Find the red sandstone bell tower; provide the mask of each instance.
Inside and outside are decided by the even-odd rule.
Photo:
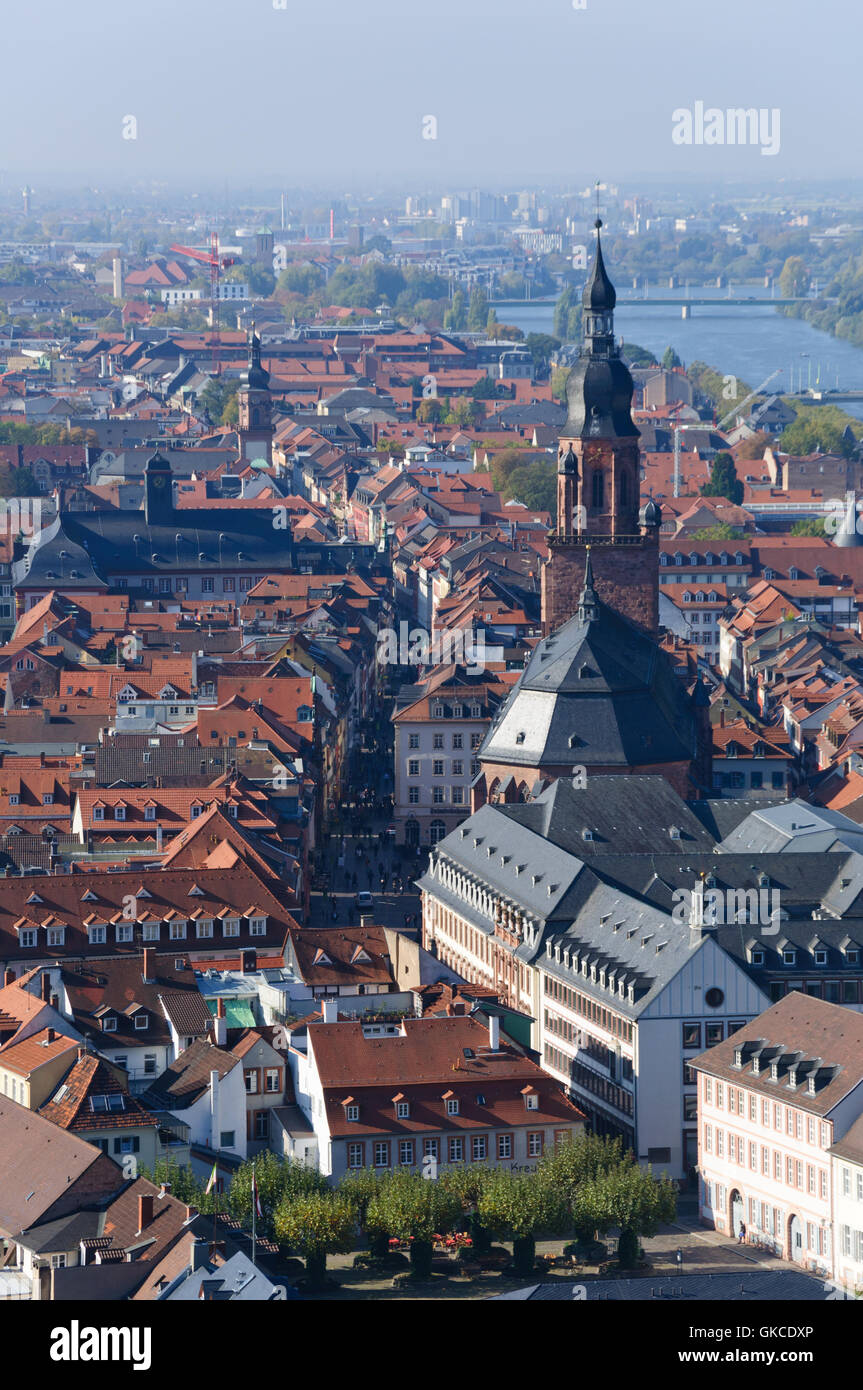
[[[542,625],[546,636],[576,614],[584,581],[587,550],[590,546],[596,592],[605,603],[652,634],[658,630],[658,537],[662,511],[652,500],[639,512],[640,482],[639,432],[631,417],[633,379],[615,344],[613,322],[616,294],[604,267],[600,237],[601,219],[596,218],[597,246],[593,269],[583,292],[583,347],[567,381],[568,417],[559,440],[557,528],[549,535],[550,557],[542,572]]]

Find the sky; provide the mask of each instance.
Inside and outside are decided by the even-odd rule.
[[[612,182],[647,176],[761,181],[859,178],[863,91],[859,76],[863,15],[861,0],[585,0],[171,0],[38,0],[4,7],[1,18],[4,85],[0,167],[3,183],[82,179],[123,185],[156,178],[173,187],[214,185],[321,188],[355,193],[474,185],[489,188],[582,186],[597,177]],[[697,102],[722,112],[735,106],[780,113],[771,130],[772,156],[757,144],[674,144],[673,113],[694,110]]]

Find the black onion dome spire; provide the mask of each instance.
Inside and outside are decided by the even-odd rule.
[[[600,231],[602,224],[601,218],[597,217],[595,224],[597,235],[597,249],[592,271],[583,291],[582,302],[584,309],[596,312],[612,312],[616,304],[616,293],[605,269],[601,246]]]
[[[639,432],[631,417],[634,384],[627,365],[621,358],[615,341],[613,312],[616,301],[616,293],[605,268],[600,239],[601,218],[596,218],[597,244],[595,259],[583,295],[583,342],[579,356],[569,376],[566,388],[568,415],[562,434],[562,438],[634,438]]]
[[[269,390],[270,374],[263,367],[261,361],[261,341],[253,327],[250,331],[248,337],[248,367],[244,377],[244,384],[248,389]]]

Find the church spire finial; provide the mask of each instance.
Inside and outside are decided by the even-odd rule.
[[[599,599],[594,587],[591,554],[591,548],[588,544],[586,548],[586,556],[583,587],[579,602],[578,615],[581,621],[587,623],[599,620]]]

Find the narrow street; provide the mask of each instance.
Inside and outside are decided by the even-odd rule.
[[[347,776],[345,798],[331,816],[318,853],[311,897],[309,925],[318,927],[359,924],[361,914],[370,916],[373,924],[419,932],[420,899],[414,883],[424,870],[428,851],[396,846],[391,833],[393,777],[392,727],[389,718],[392,702],[386,699],[380,717],[364,726],[361,744],[353,750]],[[362,908],[357,901],[357,893],[372,893],[372,906]]]

